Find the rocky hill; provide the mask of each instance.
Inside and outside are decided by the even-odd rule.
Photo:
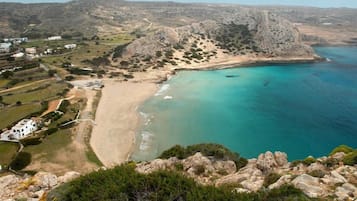
[[[268,152],[261,154],[256,158],[247,161],[219,145],[201,144],[185,148],[177,146],[163,153],[160,158],[149,162],[129,163],[121,167],[107,170],[102,169],[69,183],[73,179],[80,176],[75,172],[69,172],[59,177],[50,173],[40,172],[32,176],[23,176],[9,175],[0,177],[0,200],[16,200],[20,199],[27,200],[82,200],[89,196],[93,196],[99,199],[109,196],[114,198],[130,196],[129,191],[142,198],[128,200],[152,200],[151,191],[157,187],[149,185],[160,185],[161,190],[153,190],[156,194],[167,190],[174,194],[178,193],[178,197],[183,196],[178,200],[190,200],[186,196],[191,195],[193,189],[181,189],[180,185],[194,185],[191,181],[183,178],[191,178],[204,187],[196,188],[195,200],[202,200],[197,197],[200,192],[214,193],[206,199],[211,200],[222,193],[226,196],[233,196],[234,200],[263,200],[286,200],[290,199],[307,200],[315,198],[322,200],[355,200],[357,196],[357,159],[356,150],[343,146],[338,147],[327,157],[314,158],[309,157],[301,161],[288,162],[287,155],[282,152]],[[215,186],[216,190],[209,190],[205,187]],[[221,195],[220,200],[225,196]],[[141,178],[145,179],[139,182]]]

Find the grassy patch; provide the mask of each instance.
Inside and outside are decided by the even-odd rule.
[[[53,160],[58,152],[58,150],[62,149],[67,146],[71,143],[71,133],[70,129],[62,129],[64,130],[59,130],[43,139],[42,143],[37,145],[25,146],[24,151],[29,153],[33,155],[34,156],[38,154],[40,154],[42,159],[47,162],[57,162]]]
[[[41,107],[42,108],[40,104],[25,104],[27,105],[16,106],[8,108],[1,109],[0,112],[1,112],[0,119],[0,129],[3,129],[29,115],[33,113],[41,111]]]
[[[7,86],[7,85],[10,81],[11,80],[5,79],[0,79],[0,88],[3,88]]]
[[[13,104],[17,102],[17,101],[21,101],[23,103],[29,103],[39,101],[43,101],[53,99],[58,97],[59,93],[60,93],[64,92],[62,91],[68,87],[65,83],[53,83],[51,84],[42,84],[36,87],[32,87],[32,88],[25,91],[22,89],[18,91],[13,91],[10,93],[3,95],[3,101],[8,104]]]
[[[4,166],[8,166],[12,161],[16,155],[17,153],[18,148],[19,150],[19,146],[17,143],[5,142],[0,142],[0,165]]]

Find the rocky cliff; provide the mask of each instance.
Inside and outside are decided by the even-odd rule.
[[[145,174],[149,174],[161,170],[167,170],[175,172],[179,172],[188,177],[192,178],[197,182],[204,185],[225,186],[230,188],[234,191],[240,193],[255,192],[263,190],[268,191],[279,188],[284,185],[289,184],[300,190],[308,196],[312,198],[321,198],[324,200],[355,200],[357,197],[357,166],[344,165],[342,161],[346,154],[342,152],[337,152],[331,156],[314,159],[310,157],[302,161],[298,161],[291,163],[288,162],[286,153],[278,152],[273,153],[268,151],[268,152],[261,154],[256,158],[248,160],[248,164],[238,170],[235,162],[230,160],[220,159],[210,156],[205,156],[199,152],[193,155],[183,159],[172,157],[168,159],[158,159],[148,162],[139,163],[135,165],[135,170],[140,173]],[[37,200],[45,200],[48,192],[60,185],[78,177],[79,173],[73,172],[69,172],[62,176],[58,177],[50,173],[40,172],[32,176],[18,176],[10,174],[6,176],[0,177],[0,200],[14,200],[21,199],[34,201]]]

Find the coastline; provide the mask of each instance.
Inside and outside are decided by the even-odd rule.
[[[280,57],[270,58],[252,58],[239,56],[219,59],[206,63],[178,68],[173,66],[160,70],[154,70],[147,72],[138,72],[134,74],[134,78],[130,81],[126,82],[111,80],[105,80],[105,86],[102,92],[102,96],[99,102],[95,119],[96,124],[92,131],[90,142],[91,147],[101,162],[107,167],[120,164],[128,161],[135,148],[136,135],[141,125],[140,115],[137,109],[143,103],[157,92],[158,88],[158,84],[165,82],[170,77],[179,71],[190,70],[194,71],[205,70],[215,70],[240,67],[245,66],[253,66],[276,63],[305,63],[322,61],[324,59],[316,56],[310,57],[290,57],[284,58]]]

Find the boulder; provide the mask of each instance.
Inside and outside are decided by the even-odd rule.
[[[9,175],[1,177],[0,178],[0,200],[6,198],[14,196],[15,194],[14,190],[16,189],[18,184],[19,184],[20,178],[14,175]]]
[[[288,167],[288,165],[287,154],[282,152],[276,152],[273,154],[272,152],[268,151],[266,153],[262,154],[259,155],[257,160],[256,163],[257,167],[264,172],[270,172],[276,169],[277,168]]]
[[[80,175],[80,173],[73,171],[69,172],[66,172],[65,175],[58,177],[58,182],[61,183],[65,183],[73,180],[74,179],[79,177]]]
[[[312,198],[323,197],[321,196],[326,196],[327,192],[323,185],[319,183],[319,179],[306,174],[302,174],[294,179],[292,182],[293,185],[297,188],[301,190],[308,196]]]
[[[277,163],[275,160],[274,156],[272,152],[268,151],[268,152],[259,155],[257,161],[257,168],[258,168],[264,172],[268,172],[272,170],[279,165]]]
[[[338,183],[345,183],[348,181],[341,175],[336,171],[334,170],[332,171],[331,172],[331,176],[336,179],[337,182],[338,180]]]
[[[324,171],[324,173],[326,169],[324,165],[318,162],[314,162],[316,163],[313,163],[307,167],[307,172],[320,171]]]
[[[330,157],[334,159],[335,159],[339,161],[343,160],[343,159],[346,154],[343,152],[338,152],[336,153]]]
[[[288,164],[287,155],[286,153],[277,151],[277,152],[274,153],[274,155],[277,165],[281,167],[286,166]]]
[[[38,186],[44,189],[50,189],[57,185],[58,183],[58,181],[57,176],[51,173],[43,172],[37,172],[39,173],[35,174],[33,178],[32,178],[34,182],[34,186]]]
[[[262,186],[264,182],[264,179],[263,174],[261,170],[253,166],[246,166],[238,171],[237,173],[230,175],[225,176],[221,178],[216,181],[216,186],[221,186],[225,184],[240,184],[246,189],[250,191],[255,191],[259,190]]]
[[[352,200],[356,198],[357,196],[357,188],[353,185],[349,183],[346,183],[341,186],[342,187],[337,187],[335,193],[337,200],[342,200],[340,201],[348,200]]]
[[[150,162],[146,162],[138,164],[137,163],[136,171],[138,171],[140,173],[146,174],[154,172],[160,170],[166,170],[172,168],[177,161],[178,161],[177,158],[171,158],[167,160],[161,159],[156,159]]]
[[[292,176],[290,175],[284,175],[280,177],[279,180],[272,184],[267,187],[270,189],[280,188],[282,185],[287,184],[291,182]]]

